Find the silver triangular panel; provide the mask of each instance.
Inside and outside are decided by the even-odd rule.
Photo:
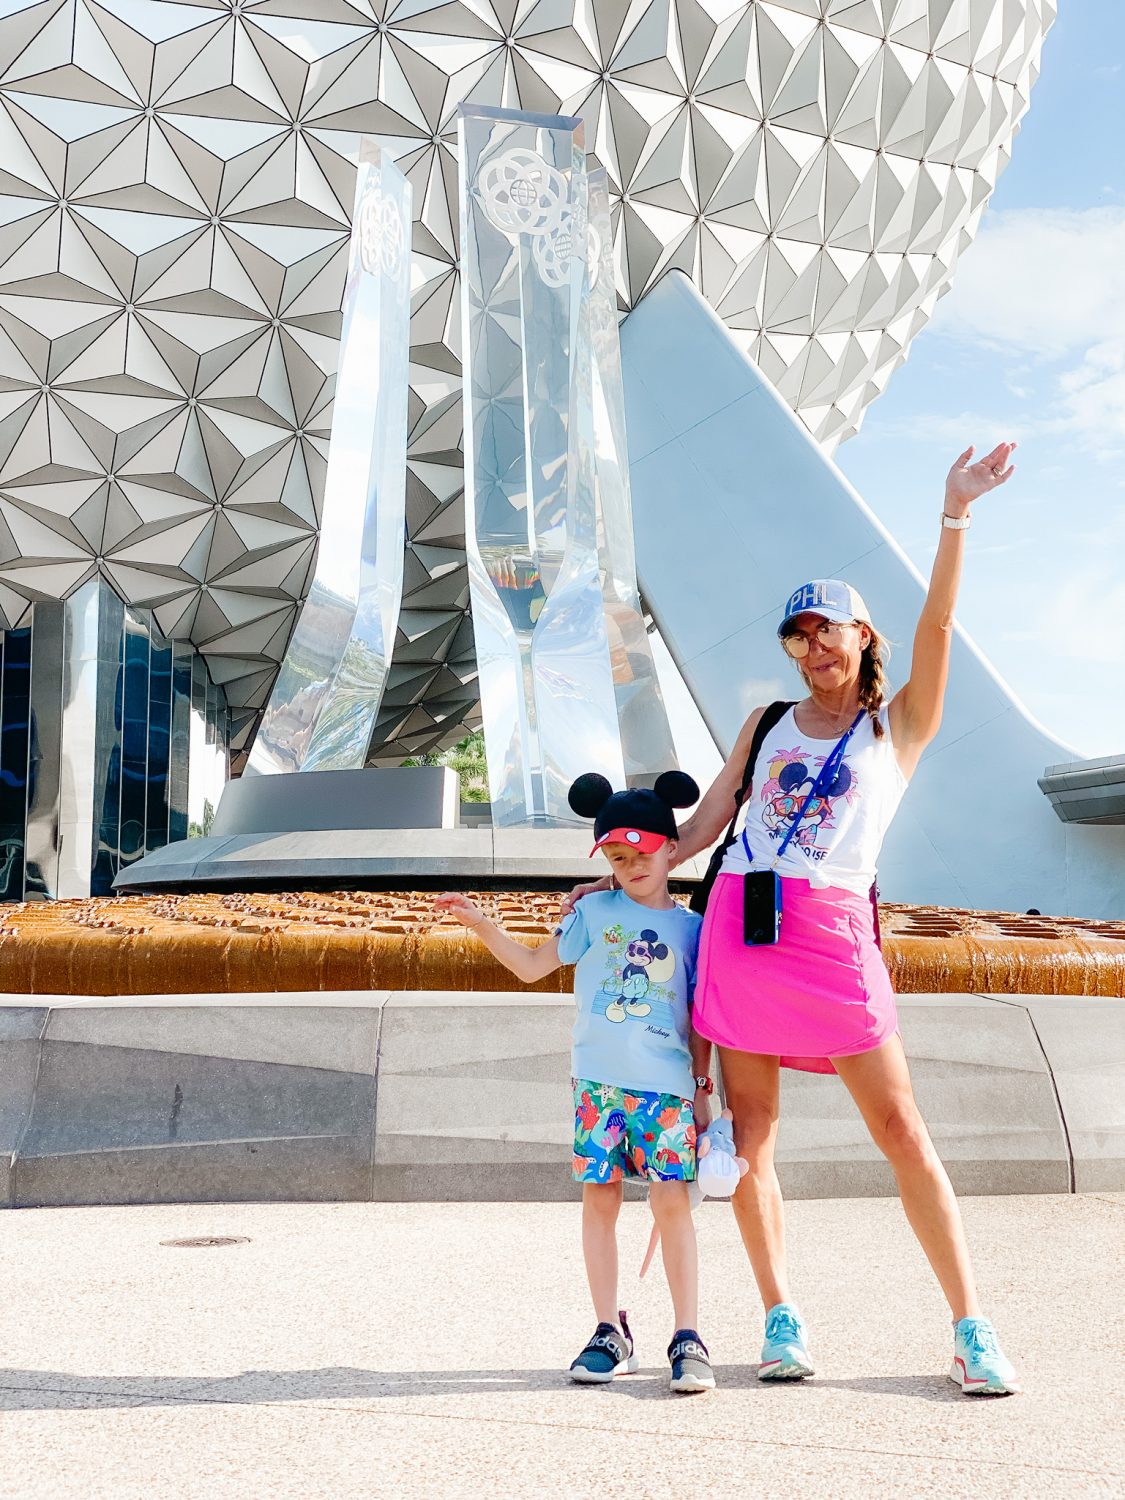
[[[435,671],[408,713],[386,704],[384,759],[444,742],[475,721],[475,663],[464,611],[456,185],[451,129],[459,100],[581,112],[591,148],[610,173],[620,305],[630,307],[669,266],[689,273],[817,437],[830,448],[853,431],[926,320],[978,224],[1029,98],[1054,0],[596,0],[265,0],[237,6],[120,0],[8,1],[0,18],[0,469],[11,555],[0,566],[0,608],[9,623],[22,598],[68,590],[99,563],[129,599],[156,598],[163,627],[207,643],[208,661],[228,682],[244,739],[284,644],[287,612],[305,584],[322,491],[358,135],[373,132],[396,154],[415,192],[408,513],[412,544],[407,579],[410,659]],[[222,579],[253,603],[241,622],[191,585]]]

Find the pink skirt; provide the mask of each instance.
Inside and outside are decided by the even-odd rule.
[[[873,906],[870,899],[838,887],[815,889],[802,879],[782,877],[783,913],[778,944],[747,946],[743,940],[743,876],[720,873],[710,896],[701,935],[693,1014],[695,1030],[719,1046],[743,1052],[779,1056],[783,1066],[810,1072],[833,1073],[832,1060],[879,1047],[897,1031],[897,1010],[889,975],[876,942]]]

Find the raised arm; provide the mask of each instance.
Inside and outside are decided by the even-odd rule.
[[[940,729],[951,649],[954,617],[965,547],[965,530],[942,526],[927,595],[915,634],[909,681],[896,694],[890,706],[891,730],[899,763],[906,776],[913,774],[923,751]],[[944,514],[954,520],[967,519],[974,500],[1005,483],[1015,470],[1008,462],[1017,444],[1001,443],[986,457],[974,463],[972,445],[955,461],[946,479]]]
[[[558,937],[554,936],[539,946],[530,948],[523,945],[490,920],[476,903],[460,893],[447,893],[435,898],[434,904],[437,909],[454,915],[483,942],[492,954],[524,983],[533,983],[552,973],[561,966],[558,950]]]

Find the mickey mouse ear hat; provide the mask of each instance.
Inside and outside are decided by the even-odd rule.
[[[569,805],[580,817],[594,817],[595,842],[590,857],[605,844],[621,843],[645,853],[655,852],[666,840],[679,838],[673,809],[690,806],[699,799],[699,789],[693,778],[679,771],[662,773],[651,790],[640,788],[614,793],[607,779],[597,773],[588,773],[575,780],[568,794]]]

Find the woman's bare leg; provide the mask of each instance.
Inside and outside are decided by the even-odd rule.
[[[765,1308],[789,1301],[784,1234],[784,1206],[774,1164],[774,1152],[779,1116],[779,1058],[719,1048],[725,1099],[734,1116],[733,1125],[736,1151],[751,1164],[732,1199],[735,1216]]]
[[[861,1054],[833,1060],[835,1069],[851,1093],[877,1146],[886,1156],[894,1172],[906,1216],[925,1253],[947,1299],[955,1320],[981,1315],[957,1199],[916,1104],[901,1039],[897,1035],[881,1047]]]

